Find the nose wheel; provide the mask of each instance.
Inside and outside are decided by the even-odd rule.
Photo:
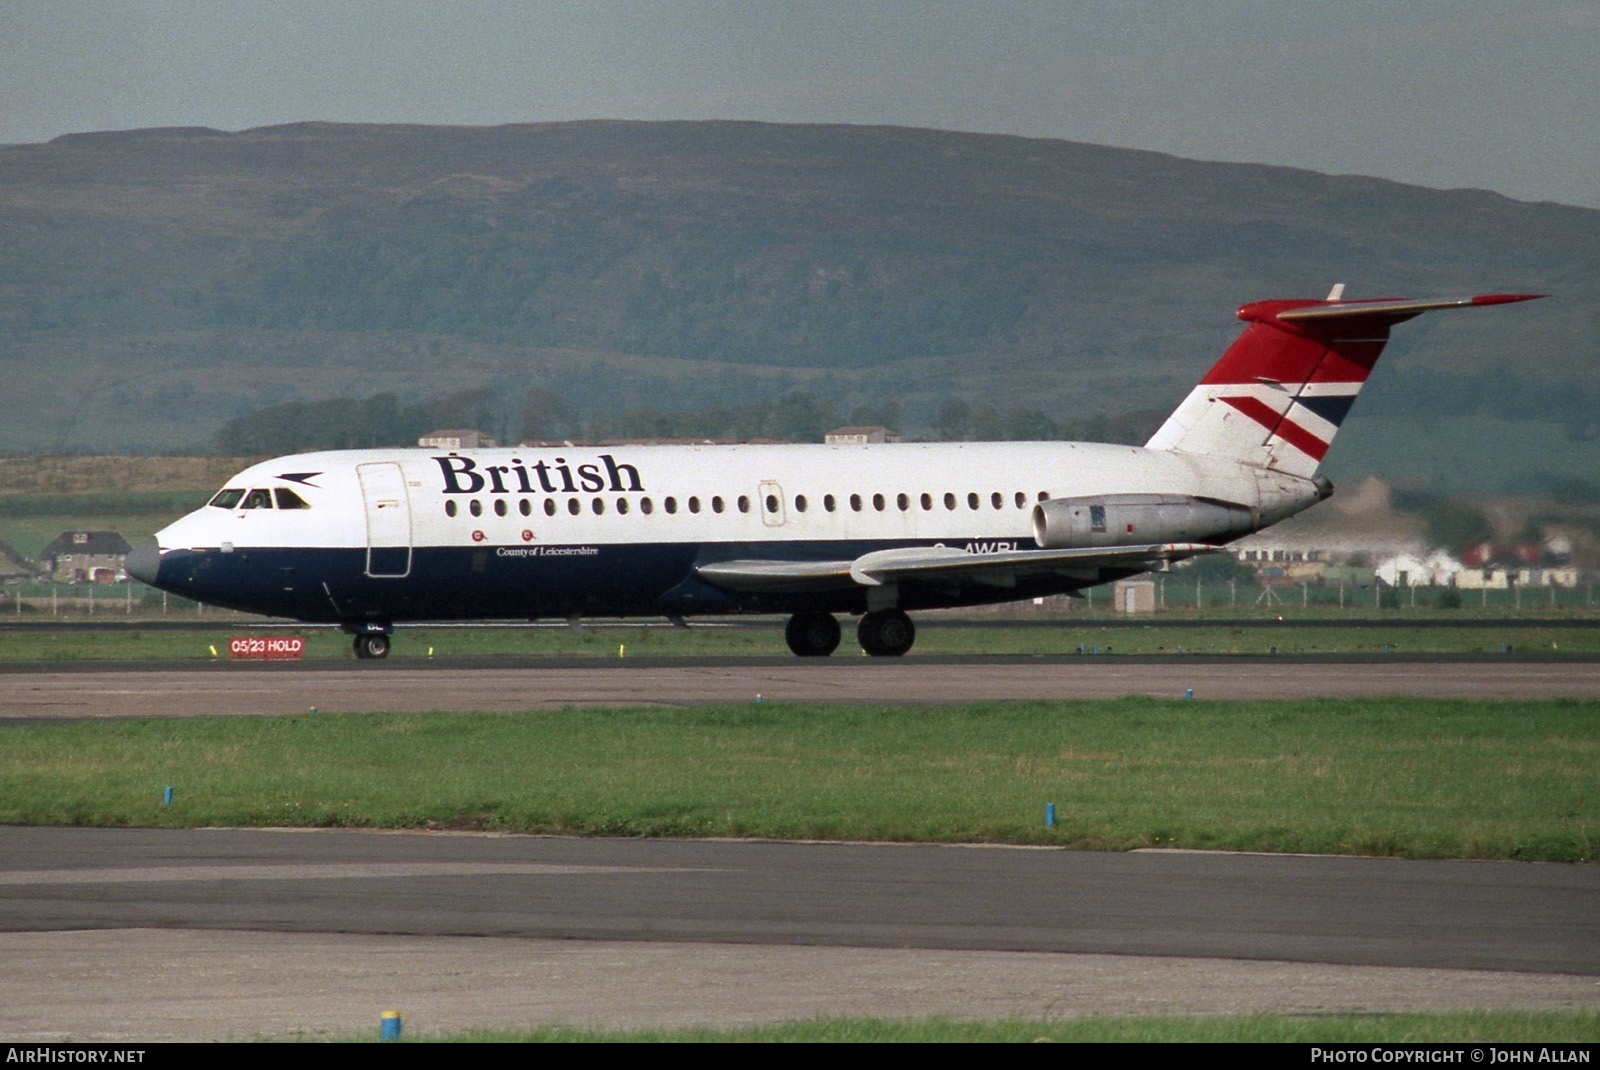
[[[904,612],[897,609],[871,611],[863,616],[858,625],[858,640],[863,650],[871,656],[902,656],[911,649],[915,638],[915,629],[911,620]]]
[[[353,644],[355,654],[358,659],[382,659],[388,655],[390,648],[390,638],[382,634],[363,634],[354,637]]]

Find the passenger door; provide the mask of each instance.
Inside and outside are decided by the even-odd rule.
[[[408,494],[400,464],[392,462],[377,462],[358,465],[358,472],[365,509],[367,532],[366,576],[377,578],[402,578],[408,576],[411,567],[412,535]]]

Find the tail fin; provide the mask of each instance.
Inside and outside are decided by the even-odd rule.
[[[1491,294],[1456,299],[1343,301],[1341,283],[1326,300],[1270,300],[1243,305],[1236,314],[1249,326],[1149,441],[1146,448],[1219,456],[1303,478],[1312,477],[1383,349],[1393,325],[1432,310],[1500,304],[1533,299],[1543,295]]]

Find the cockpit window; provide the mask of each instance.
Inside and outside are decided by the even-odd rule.
[[[245,509],[272,509],[271,491],[264,489],[253,489],[248,492],[240,508]]]
[[[236,507],[246,492],[241,489],[231,489],[223,489],[213,498],[209,504],[214,507],[229,509]]]
[[[276,488],[274,492],[278,509],[309,509],[310,505],[300,496],[289,488]]]

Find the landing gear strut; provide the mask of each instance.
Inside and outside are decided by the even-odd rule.
[[[786,627],[785,636],[788,646],[795,655],[803,657],[824,657],[832,654],[840,642],[841,632],[839,624],[831,614],[818,611],[794,613]]]
[[[915,628],[910,618],[897,608],[867,612],[858,623],[858,641],[865,652],[872,656],[902,656],[911,649],[915,638]]]

